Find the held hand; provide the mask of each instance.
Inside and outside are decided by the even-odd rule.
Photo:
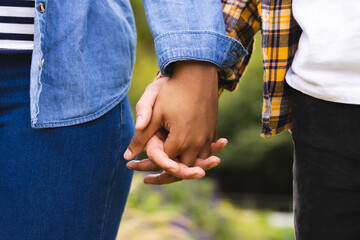
[[[169,78],[167,77],[160,77],[160,78],[154,81],[146,87],[146,88],[143,94],[139,100],[136,105],[136,119],[135,128],[138,132],[146,128],[151,120],[153,108],[158,95],[162,87],[168,82]]]
[[[148,184],[167,184],[175,182],[184,179],[190,179],[202,177],[204,176],[201,174],[197,173],[198,168],[201,168],[202,172],[210,169],[216,166],[220,163],[220,159],[218,157],[212,156],[206,159],[197,158],[195,163],[195,167],[189,168],[185,165],[181,163],[178,163],[168,158],[168,157],[163,151],[165,136],[162,132],[159,132],[155,135],[148,141],[147,146],[149,159],[145,159],[140,161],[130,161],[127,165],[128,168],[140,171],[159,171],[165,169],[174,168],[173,172],[176,171],[176,177],[164,171],[160,174],[150,174],[145,177],[144,182]],[[215,154],[220,152],[227,144],[227,139],[221,138],[211,145],[211,154]]]
[[[136,132],[124,156],[128,160],[132,159],[140,153],[149,139],[161,128],[165,128],[169,133],[164,144],[164,151],[170,159],[178,158],[180,162],[188,166],[194,166],[197,157],[205,159],[210,153],[210,146],[215,136],[217,120],[218,95],[217,90],[217,73],[215,67],[209,63],[195,62],[182,62],[177,64],[172,78],[162,81],[167,81],[162,87],[156,88],[150,97],[154,100],[156,97],[156,102],[153,108],[151,120],[148,126],[142,130]],[[137,129],[141,129],[149,119],[145,117],[145,113],[137,123]],[[168,172],[176,175],[176,170],[174,173],[171,168]],[[152,111],[150,106],[147,111]]]

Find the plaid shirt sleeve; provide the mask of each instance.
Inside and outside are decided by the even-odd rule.
[[[227,35],[239,41],[249,53],[248,55],[241,58],[236,62],[236,64],[229,68],[218,68],[219,78],[219,94],[225,89],[233,92],[237,87],[240,79],[243,74],[250,59],[252,53],[254,42],[254,37],[256,33],[260,28],[260,16],[259,12],[260,2],[259,0],[222,0],[224,17]]]
[[[261,136],[267,138],[292,127],[292,117],[291,113],[292,99],[292,90],[287,84],[285,80],[285,76],[292,63],[295,52],[296,52],[301,31],[292,14],[292,0],[275,1],[269,0],[223,0],[223,12],[225,20],[226,29],[228,36],[235,38],[251,53],[252,51],[255,33],[261,28],[262,36],[262,45],[264,76],[264,83],[263,88],[264,92]],[[219,84],[220,92],[226,89],[231,91],[235,90],[238,84],[239,80],[243,74],[251,56],[250,54],[239,59],[233,67],[225,69],[219,69]]]
[[[283,131],[292,128],[292,89],[285,81],[286,72],[290,68],[296,51],[298,46],[298,42],[301,34],[301,29],[295,20],[292,14],[292,0],[273,1],[271,0],[262,0],[261,8],[261,12],[263,48],[264,85],[264,97],[262,121],[262,131],[261,136],[266,137],[270,137]]]

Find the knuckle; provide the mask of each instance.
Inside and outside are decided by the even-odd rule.
[[[132,146],[130,147],[135,148],[141,146],[143,143],[141,139],[141,136],[137,133],[136,132],[131,141],[131,143],[129,147]]]
[[[181,136],[180,134],[177,138],[176,144],[178,148],[178,149],[183,150],[185,150],[189,145],[188,140],[186,136],[181,134]]]
[[[145,87],[145,91],[152,91],[153,89],[154,84],[155,86],[155,82],[154,82],[152,83],[151,83]]]
[[[150,160],[153,160],[153,155],[151,151],[147,150],[146,152],[147,156]]]
[[[206,141],[206,139],[204,138],[199,137],[195,139],[194,142],[194,146],[198,148],[199,148],[205,145]]]
[[[183,142],[179,142],[176,144],[178,151],[182,152],[188,148],[188,145]]]
[[[160,175],[157,175],[154,182],[155,182],[156,185],[161,185],[161,182]]]
[[[152,148],[147,148],[146,151],[146,153],[149,159],[152,161],[157,160],[155,159],[154,158],[154,154],[152,150]]]
[[[134,135],[134,136],[129,147],[130,148],[134,148],[138,145],[139,141],[136,135]]]
[[[141,99],[138,103],[137,101],[136,107],[136,111],[138,112],[142,110],[143,108],[143,102],[142,104]]]

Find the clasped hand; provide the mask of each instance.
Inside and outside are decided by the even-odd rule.
[[[160,78],[148,86],[136,107],[136,131],[127,150],[124,155],[125,159],[130,160],[135,157],[146,147],[148,159],[137,161],[133,160],[126,164],[128,168],[141,171],[155,171],[164,170],[159,174],[150,174],[145,177],[144,182],[150,184],[162,184],[171,183],[183,179],[191,179],[204,177],[206,171],[220,163],[220,158],[213,156],[208,156],[222,150],[227,144],[227,139],[219,139],[214,143],[216,135],[218,104],[218,93],[217,72],[215,66],[209,63],[189,61],[175,63],[173,74],[171,78]]]

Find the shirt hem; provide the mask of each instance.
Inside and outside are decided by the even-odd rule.
[[[265,139],[269,139],[273,136],[278,134],[287,130],[291,131],[293,126],[293,124],[292,122],[288,122],[288,123],[279,128],[273,129],[272,129],[269,131],[267,131],[263,130],[260,135],[261,137]],[[264,125],[263,123],[263,127],[264,129]]]
[[[64,121],[45,122],[41,123],[41,122],[34,123],[32,119],[31,123],[31,127],[35,129],[49,128],[64,127],[71,126],[79,124],[88,122],[96,119],[99,118],[104,115],[112,109],[122,101],[127,95],[127,91],[125,91],[125,94],[119,95],[121,96],[117,98],[109,104],[102,108],[98,111],[94,113],[89,115],[71,119],[63,120]]]
[[[322,100],[335,103],[345,104],[356,105],[360,105],[360,98],[358,101],[354,100],[345,99],[338,97],[325,96],[320,94],[317,94],[311,91],[310,92],[308,87],[300,87],[308,84],[297,84],[295,83],[300,81],[305,82],[307,82],[303,80],[293,72],[292,72],[290,76],[286,76],[286,81],[289,86],[294,89],[301,92],[306,95]],[[343,94],[343,96],[349,96],[349,94]]]

